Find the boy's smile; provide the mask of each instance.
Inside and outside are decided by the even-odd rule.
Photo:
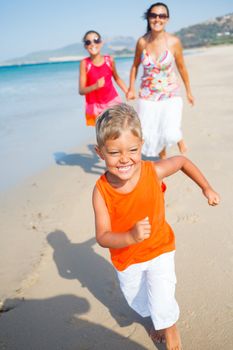
[[[130,170],[132,166],[130,165],[126,166],[122,166],[118,167],[118,171],[121,173],[122,171],[122,173],[126,173]]]

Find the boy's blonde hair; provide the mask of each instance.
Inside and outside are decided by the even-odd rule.
[[[105,110],[98,118],[96,124],[96,138],[98,147],[100,148],[104,146],[107,140],[112,139],[117,139],[121,134],[123,130],[127,129],[131,131],[133,135],[141,139],[142,141],[142,131],[140,121],[138,116],[136,112],[133,107],[125,103],[121,103],[116,105]]]

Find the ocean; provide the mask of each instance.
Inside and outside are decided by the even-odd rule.
[[[84,105],[84,97],[78,94],[78,82],[79,62],[53,63],[0,67],[0,155],[1,162],[0,181],[0,192],[4,191],[13,186],[17,185],[28,177],[56,162],[56,155],[68,152],[95,137],[94,128],[85,126]],[[117,70],[122,79],[128,84],[130,68],[132,64],[132,58],[116,58],[116,64]],[[118,89],[124,101],[123,93]]]

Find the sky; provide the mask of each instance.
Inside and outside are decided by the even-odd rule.
[[[96,30],[104,37],[110,38],[116,36],[131,36],[136,39],[145,33],[146,26],[146,22],[142,17],[144,12],[156,1],[138,0],[0,0],[0,31],[1,35],[0,44],[0,61],[23,56],[32,52],[60,48],[74,43],[81,42],[82,38],[86,31],[92,29]],[[233,0],[168,0],[164,2],[168,5],[170,12],[170,20],[166,31],[174,32],[184,27],[202,22],[206,20],[233,12]]]

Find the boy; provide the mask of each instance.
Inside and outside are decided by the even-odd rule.
[[[110,249],[112,263],[116,269],[122,291],[129,305],[143,317],[150,316],[155,329],[151,335],[154,340],[165,341],[168,350],[181,350],[181,342],[176,323],[179,317],[179,308],[175,298],[175,287],[176,279],[174,265],[175,242],[174,233],[165,219],[164,197],[161,186],[163,178],[171,175],[180,170],[192,179],[201,189],[209,204],[213,206],[219,204],[219,197],[197,167],[189,160],[181,155],[155,162],[141,160],[141,151],[143,143],[140,121],[134,109],[129,105],[122,103],[106,110],[97,120],[96,129],[97,142],[96,153],[105,161],[107,170],[98,180],[93,192],[93,204],[95,215],[96,237],[98,243],[102,246]]]

